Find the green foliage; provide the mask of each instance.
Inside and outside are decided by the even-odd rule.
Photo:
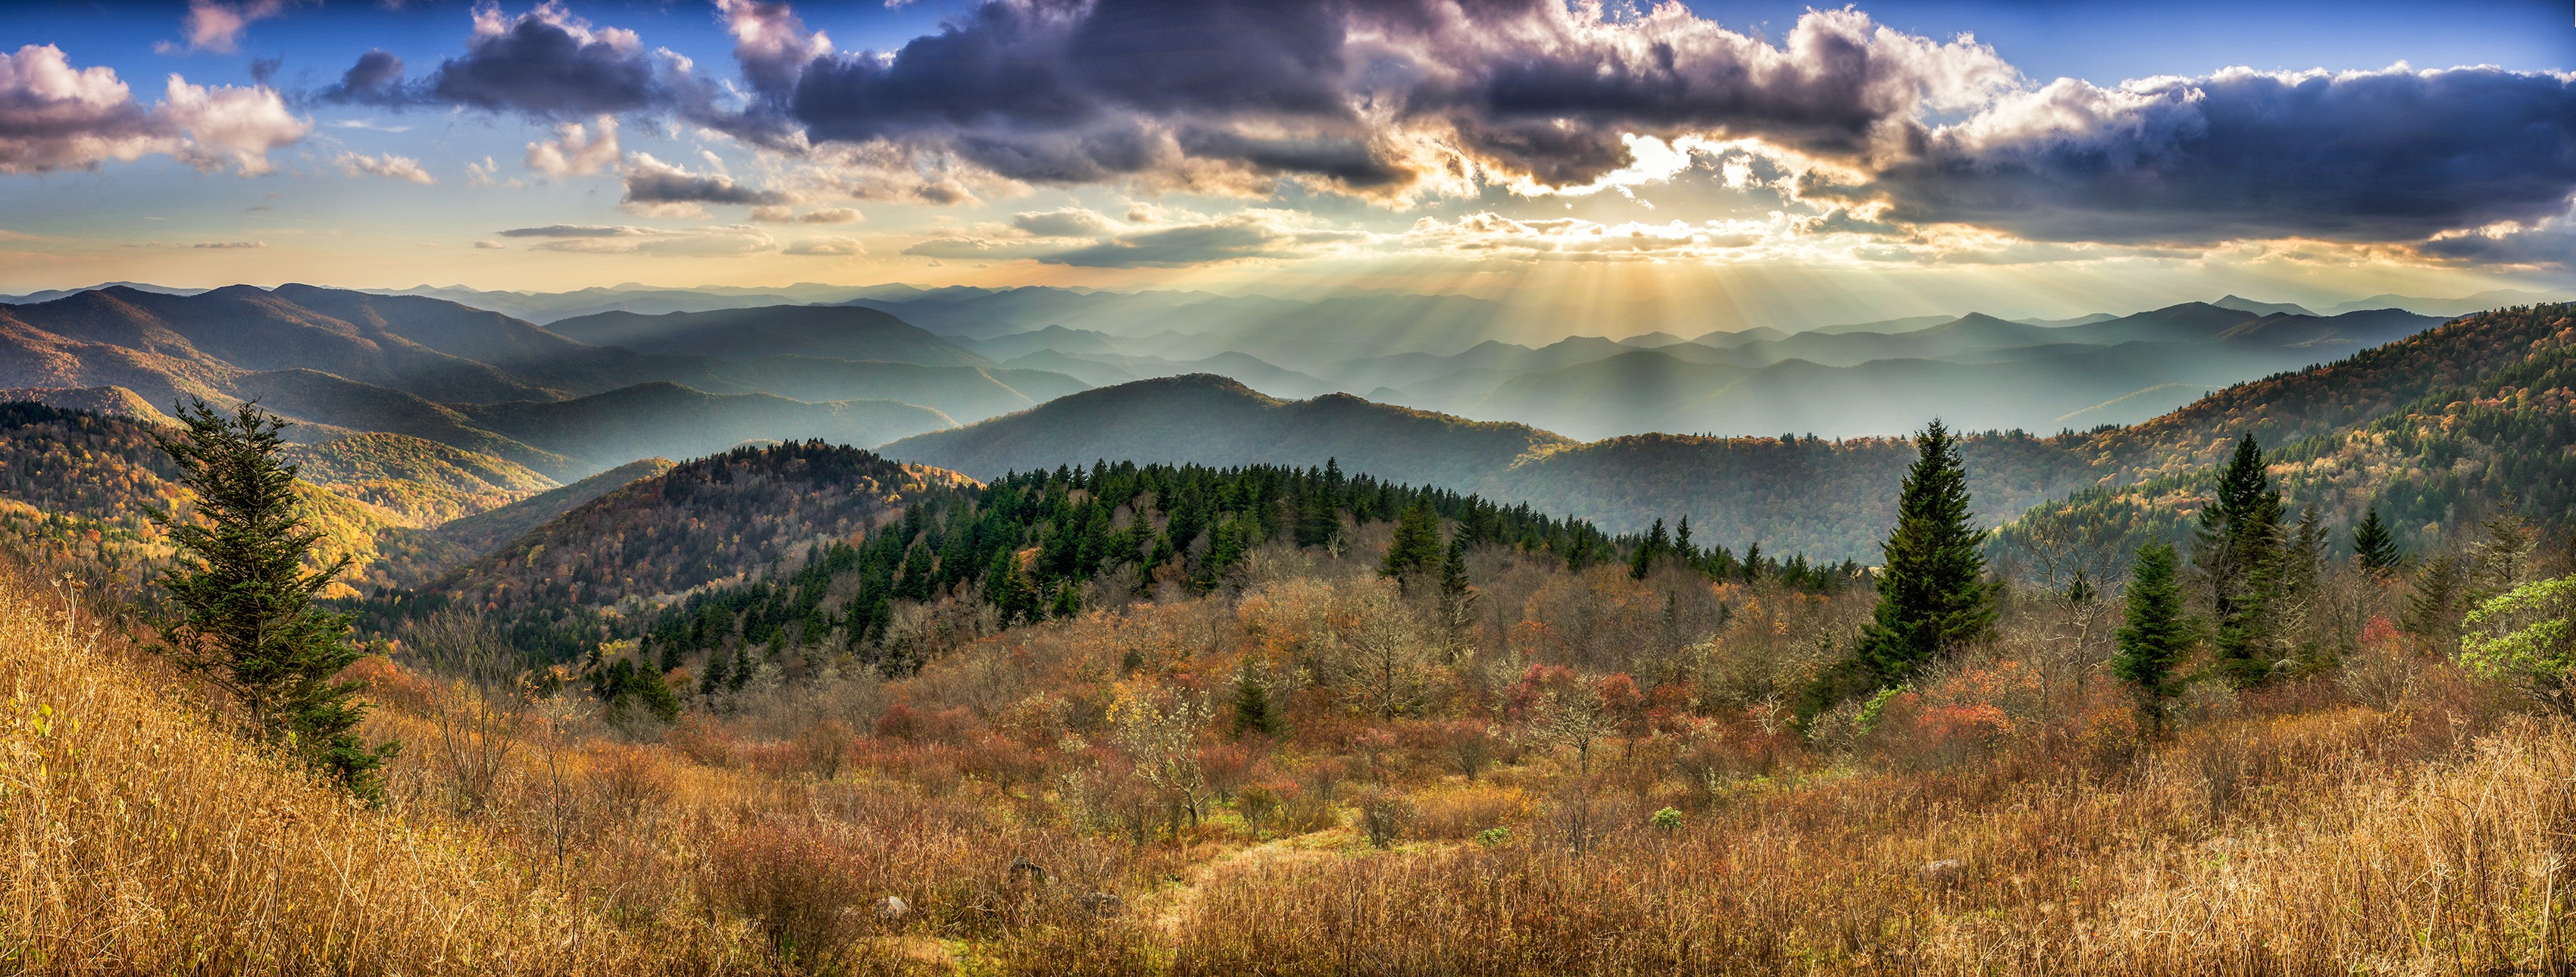
[[[1400,581],[1434,567],[1443,557],[1443,548],[1436,513],[1427,506],[1418,503],[1404,511],[1396,525],[1388,550],[1381,565],[1381,573]]]
[[[2454,554],[2441,554],[2428,561],[2414,573],[2411,592],[2400,622],[2407,633],[2431,644],[2438,650],[2449,653],[2458,641],[2462,620],[2468,609],[2466,565]]]
[[[2352,541],[2355,563],[2366,572],[2383,577],[2393,575],[2405,561],[2403,555],[2386,523],[2382,519],[2376,506],[2368,509],[2364,520],[2354,528]]]
[[[594,659],[586,679],[594,696],[600,700],[611,722],[625,722],[639,709],[663,722],[676,720],[681,708],[679,700],[658,671],[629,657],[619,657],[604,664]]]
[[[161,650],[172,662],[228,692],[244,711],[253,735],[286,750],[369,803],[382,800],[378,770],[399,744],[368,747],[354,731],[368,707],[354,698],[366,683],[335,678],[365,653],[349,640],[350,619],[314,607],[314,597],[348,566],[346,556],[311,573],[303,569],[320,534],[307,529],[295,495],[296,469],[279,461],[285,422],[245,402],[229,419],[200,400],[178,415],[185,431],[159,441],[178,468],[181,483],[194,491],[199,522],[156,513],[181,554],[160,580],[176,612],[161,630],[169,642]]]
[[[1653,827],[1667,832],[1680,830],[1684,820],[1681,811],[1671,807],[1664,807],[1653,813],[1648,822]]]
[[[2142,723],[2150,736],[2161,737],[2167,726],[2170,703],[2180,695],[2184,683],[2175,670],[2188,656],[2194,632],[2184,612],[2180,587],[2176,578],[2177,554],[2168,543],[2142,549],[2132,564],[2132,576],[2126,590],[2126,617],[2115,635],[2119,651],[2112,663],[2113,673],[2130,684],[2137,699]]]
[[[2270,481],[2262,450],[2250,433],[2241,438],[2229,463],[2220,471],[2214,501],[2204,509],[2194,551],[2194,565],[2208,594],[2216,629],[2213,669],[2224,679],[2242,688],[2268,680],[2279,657],[2276,608],[2282,601],[2286,550],[2281,496]]]
[[[1878,583],[1879,603],[1853,654],[1862,671],[1882,686],[1901,684],[1934,659],[1983,638],[1996,617],[1995,593],[1983,578],[1984,561],[1978,550],[1985,534],[1973,527],[1965,475],[1952,434],[1936,420],[1918,436],[1919,458],[1901,487],[1898,523],[1884,545],[1885,561]]]
[[[2563,713],[2576,713],[2576,575],[2523,584],[2486,600],[2468,614],[2459,654],[2460,664],[2478,674],[2515,681],[2550,708]]]
[[[1285,732],[1285,721],[1278,707],[1270,700],[1267,683],[1247,670],[1237,676],[1232,701],[1231,732],[1237,737],[1253,734],[1276,737]]]

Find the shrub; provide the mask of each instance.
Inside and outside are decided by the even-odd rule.
[[[1382,789],[1372,789],[1355,796],[1354,803],[1359,815],[1359,827],[1370,844],[1380,848],[1390,847],[1401,838],[1417,816],[1417,810],[1411,802],[1398,793]]]

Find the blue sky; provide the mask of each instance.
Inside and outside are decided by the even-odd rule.
[[[2565,284],[2576,157],[2576,10],[2560,4],[1903,3],[1845,7],[1709,2],[1680,7],[1386,0],[1247,5],[1150,0],[863,3],[406,3],[200,0],[171,3],[20,3],[0,15],[0,291],[110,280],[567,288],[630,281],[675,285],[818,281],[1193,287],[1295,294],[1358,287],[1700,305],[1741,324],[1978,308],[2025,315],[2114,310],[2229,292],[2298,302]]]

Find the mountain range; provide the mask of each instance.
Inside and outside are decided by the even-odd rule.
[[[814,438],[869,445],[1033,405],[1089,386],[1062,373],[994,367],[989,360],[874,310],[820,306],[643,316],[616,311],[558,322],[577,336],[440,299],[288,285],[269,290],[237,286],[184,295],[117,286],[0,308],[0,387],[57,392],[51,398],[97,407],[126,396],[160,409],[193,397],[224,405],[249,398],[300,422],[296,437],[325,440],[363,431],[405,434],[520,465],[559,481],[570,481],[647,456],[694,457],[750,440]]]

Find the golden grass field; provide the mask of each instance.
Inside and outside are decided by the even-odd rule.
[[[1221,742],[1193,745],[1207,779],[1190,818],[1150,797],[1121,805],[1137,755],[1078,739],[1083,696],[1143,696],[1135,674],[1086,692],[1071,680],[1104,642],[1211,628],[1193,660],[1261,653],[1242,625],[1296,593],[1260,590],[1223,609],[1145,605],[994,635],[898,683],[859,682],[641,736],[604,722],[573,695],[536,701],[417,674],[378,658],[361,665],[381,706],[368,731],[404,741],[384,810],[364,810],[250,749],[220,726],[203,695],[81,609],[68,582],[0,577],[0,970],[50,974],[817,973],[1530,974],[1579,973],[2481,974],[2563,972],[2576,821],[2576,727],[2530,714],[2437,659],[2379,654],[2379,684],[2321,677],[2202,709],[2171,742],[2137,746],[2080,673],[2049,713],[2028,710],[1943,747],[1939,696],[2018,681],[2015,643],[1927,687],[1901,741],[1866,740],[1838,752],[1766,744],[1754,724],[1610,734],[1579,773],[1573,751],[1506,741],[1470,783],[1434,719],[1304,730],[1235,777]],[[1383,848],[1365,837],[1372,810],[1397,825]],[[922,721],[888,728],[889,702]]]

